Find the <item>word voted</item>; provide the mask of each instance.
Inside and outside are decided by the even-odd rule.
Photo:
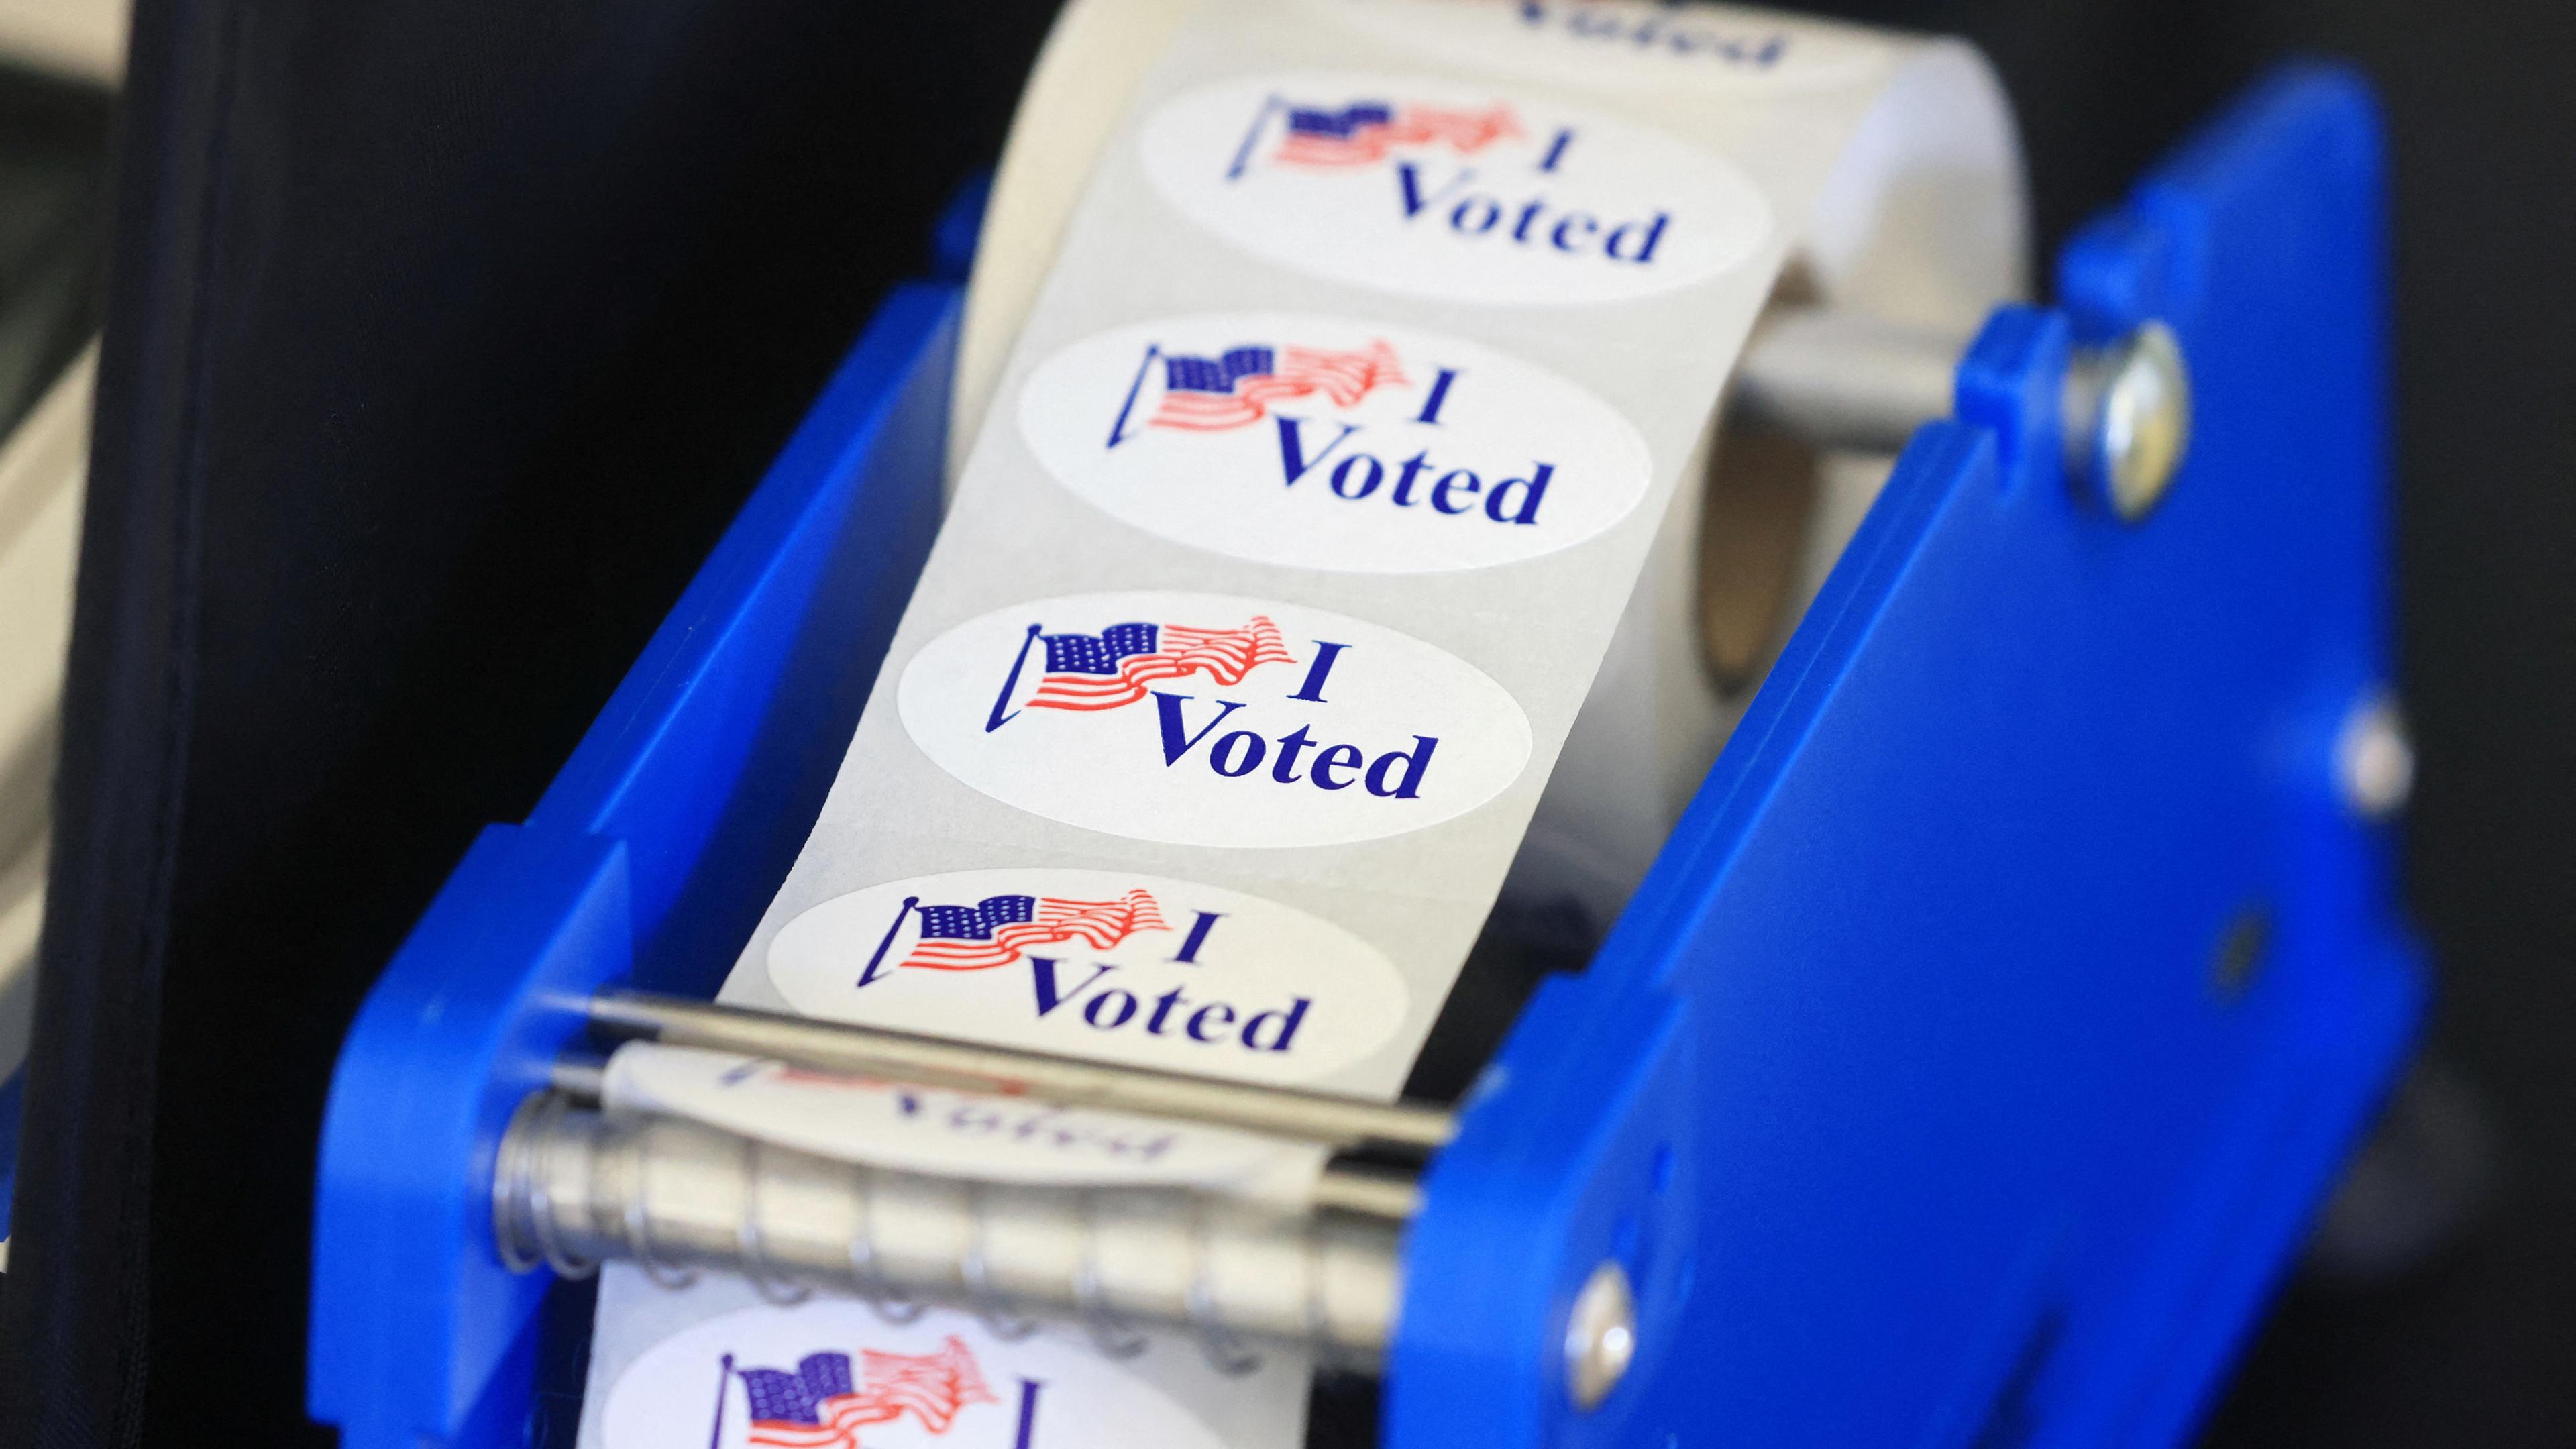
[[[1062,1008],[1098,1032],[1124,1032],[1132,1027],[1138,1035],[1274,1053],[1289,1052],[1314,1003],[1308,996],[1293,995],[1286,1006],[1247,1013],[1230,1002],[1189,998],[1184,988],[1176,987],[1150,997],[1150,1009],[1137,993],[1107,983],[1121,968],[1109,962],[1095,962],[1088,975],[1076,982],[1054,957],[1029,957],[1037,1016],[1043,1021]]]
[[[1312,453],[1308,451],[1316,436],[1306,433],[1307,419],[1276,415],[1279,461],[1284,484],[1292,490],[1309,475],[1323,469],[1321,480],[1335,498],[1356,502],[1381,495],[1394,508],[1422,507],[1437,515],[1483,517],[1495,523],[1534,526],[1557,468],[1554,463],[1534,461],[1518,475],[1488,482],[1473,469],[1434,461],[1427,447],[1392,462],[1356,447],[1344,451],[1343,445],[1365,430],[1362,424],[1341,422],[1335,435]],[[1458,373],[1444,367],[1422,412],[1412,422],[1436,425],[1442,401]]]
[[[1549,32],[1600,45],[1659,52],[1680,57],[1704,57],[1724,65],[1758,72],[1776,69],[1788,55],[1792,42],[1787,31],[1771,28],[1729,32],[1700,21],[1697,16],[1666,6],[1625,6],[1596,3],[1549,3],[1545,0],[1519,0],[1514,8],[1517,20],[1529,30]]]
[[[899,1117],[943,1130],[960,1139],[1006,1142],[1078,1155],[1102,1155],[1119,1162],[1154,1163],[1173,1153],[1179,1134],[1159,1125],[1130,1127],[1110,1124],[1122,1121],[1096,1113],[1073,1113],[1059,1107],[968,1097],[953,1098],[943,1105],[927,1102],[920,1093],[899,1089],[894,1093]]]
[[[1263,779],[1282,786],[1304,783],[1321,790],[1336,791],[1361,786],[1372,796],[1417,799],[1440,741],[1437,736],[1414,734],[1410,746],[1388,749],[1373,758],[1357,743],[1324,743],[1312,737],[1313,723],[1301,723],[1273,738],[1243,727],[1219,735],[1218,730],[1247,705],[1243,701],[1213,699],[1195,729],[1189,724],[1196,696],[1153,690],[1163,766],[1176,768],[1195,755],[1220,778]],[[1347,644],[1316,640],[1316,655],[1301,685],[1286,699],[1324,705],[1324,689]]]
[[[1421,164],[1406,160],[1396,165],[1397,200],[1404,222],[1416,223],[1426,216],[1445,220],[1448,231],[1464,238],[1604,260],[1610,263],[1644,267],[1653,264],[1673,217],[1667,209],[1612,224],[1586,210],[1566,208],[1542,193],[1509,199],[1495,191],[1474,189],[1480,173],[1476,166],[1459,164],[1443,179],[1429,174]],[[1538,169],[1548,171],[1574,133],[1562,131]]]
[[[1412,46],[1437,47],[1454,66],[1569,79],[1598,87],[1631,83],[1665,86],[1680,83],[1709,91],[1757,94],[1776,85],[1796,86],[1854,78],[1886,47],[1883,41],[1851,28],[1717,5],[1688,5],[1669,0],[1502,0],[1464,5],[1455,0],[1330,0],[1344,19]]]

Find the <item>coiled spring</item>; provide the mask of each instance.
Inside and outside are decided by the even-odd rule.
[[[1181,1189],[1116,1189],[971,1183],[882,1169],[796,1152],[674,1117],[601,1113],[550,1091],[532,1096],[512,1119],[495,1166],[494,1224],[502,1255],[512,1268],[581,1276],[608,1260],[632,1261],[664,1285],[680,1285],[701,1268],[739,1273],[772,1301],[792,1301],[816,1290],[856,1295],[892,1321],[908,1321],[932,1302],[977,1312],[1004,1337],[1029,1332],[1033,1315],[1083,1322],[1104,1352],[1123,1357],[1142,1350],[1141,1326],[1163,1325],[1191,1333],[1218,1366],[1240,1373],[1259,1364],[1259,1342],[1300,1347],[1342,1366],[1373,1371],[1384,1355],[1401,1295],[1395,1223],[1363,1216],[1298,1215]]]

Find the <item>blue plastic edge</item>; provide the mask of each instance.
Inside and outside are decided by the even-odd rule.
[[[2005,308],[1962,361],[1958,416],[1919,434],[1589,974],[1535,997],[1433,1172],[1408,1242],[1406,1311],[1389,1359],[1384,1444],[1663,1446],[1679,1442],[2168,1445],[2188,1432],[2409,1044],[2424,1001],[2419,952],[2395,908],[2386,831],[2348,818],[2329,786],[2334,727],[2385,674],[2384,255],[2375,106],[2349,71],[2301,65],[2267,80],[2068,248],[2061,275],[2068,312]],[[2095,783],[2137,818],[2141,845],[2189,824],[2142,767],[2108,774],[2083,755],[2153,741],[2218,809],[2208,859],[2121,861],[2168,897],[2112,885],[2088,925],[2155,920],[2154,950],[2099,942],[2100,987],[2055,985],[2076,964],[1994,938],[1988,976],[1960,983],[1980,1017],[1903,1019],[1942,1002],[1813,952],[1912,899],[1871,900],[1870,838],[1957,841],[1920,868],[1992,903],[2017,858],[1955,828],[1980,817],[1936,782],[1951,764],[1908,736],[1909,727]],[[2176,324],[2205,389],[2201,438],[2167,508],[2130,530],[2073,499],[2051,440],[2069,342],[2105,340],[2152,316]],[[1619,1240],[1600,1226],[1653,1211],[1612,1143],[1696,1126],[1697,1243],[1648,1267],[1640,1300],[1685,1305],[1674,1343],[1641,1317],[1639,1366],[1598,1411],[1573,1410],[1554,1353],[1576,1285]],[[2277,944],[2260,980],[2232,1001],[2192,974],[2245,898],[2271,903]],[[1670,1052],[1659,1026],[1688,1012],[1701,1079],[1686,1113],[1640,1085]],[[2050,889],[2085,896],[2084,872],[2045,860],[2028,904],[2002,915],[2082,941]],[[1941,661],[2020,650],[2023,674],[1985,678]],[[1907,819],[1901,770],[1937,780],[1914,793],[1949,806],[1948,819]],[[1918,970],[1970,965],[1935,937],[1916,932]],[[2139,623],[2177,591],[2200,597],[2170,631]],[[1570,1103],[1640,1122],[1566,1121]],[[1988,690],[1962,715],[1942,694]]]
[[[954,286],[911,286],[894,291],[523,828],[492,826],[476,842],[369,996],[342,1047],[321,1137],[307,1407],[355,1449],[410,1449],[523,1419],[533,1320],[552,1276],[510,1274],[498,1260],[487,1203],[493,1153],[506,1119],[580,1027],[572,1002],[635,971],[659,984],[709,991],[728,964],[743,909],[795,848],[765,824],[781,810],[815,811],[936,525],[936,477],[958,297]]]

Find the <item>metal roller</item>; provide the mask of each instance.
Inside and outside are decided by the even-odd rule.
[[[1731,404],[1744,417],[1788,432],[1816,446],[1886,454],[1898,452],[1921,424],[1950,415],[1955,369],[1969,339],[1948,332],[1888,323],[1865,315],[1804,306],[1780,306],[1764,315],[1738,363]]]
[[[1743,418],[1790,433],[1816,447],[1891,454],[1901,449],[1920,425],[1950,415],[1957,366],[1972,339],[1822,308],[1782,306],[1763,317],[1738,366],[1732,405]],[[2158,503],[2188,447],[2191,413],[2189,373],[2178,340],[2169,326],[2151,321],[2104,346],[2074,348],[2062,384],[2059,411],[2068,481],[2128,523],[2139,521]]]
[[[1389,1219],[1327,1213],[1300,1217],[1189,1191],[1005,1186],[895,1172],[799,1153],[677,1118],[601,1114],[551,1092],[531,1097],[514,1118],[500,1147],[493,1187],[494,1234],[510,1266],[579,1276],[610,1260],[632,1261],[667,1283],[706,1268],[740,1273],[772,1299],[793,1300],[816,1290],[859,1295],[898,1318],[929,1302],[976,1311],[1006,1337],[1029,1331],[1031,1314],[1081,1320],[1107,1353],[1135,1353],[1148,1326],[1189,1332],[1221,1366],[1249,1369],[1262,1342],[1296,1345],[1340,1365],[1376,1372],[1390,1340],[1402,1292],[1397,1225]]]

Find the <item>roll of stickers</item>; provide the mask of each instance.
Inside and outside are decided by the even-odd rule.
[[[2018,167],[1999,91],[1967,48],[1738,9],[1528,0],[1093,0],[1071,8],[1033,79],[989,215],[963,344],[954,415],[967,449],[946,521],[813,834],[720,994],[727,1003],[1225,1078],[1389,1098],[1409,1071],[1499,893],[1566,896],[1605,923],[1642,873],[1732,720],[1703,654],[1704,560],[1727,557],[1701,507],[1722,394],[1745,338],[1787,274],[1803,295],[1896,321],[1965,329],[2021,281]],[[853,1301],[768,1305],[748,1285],[711,1279],[679,1291],[612,1267],[601,1295],[582,1441],[605,1446],[952,1442],[1007,1447],[1300,1444],[1309,1366],[1286,1352],[1229,1375],[1180,1334],[1114,1362],[1077,1326],[1006,1339],[973,1314],[937,1310],[898,1324]],[[953,1095],[794,1079],[770,1064],[665,1052],[612,1068],[610,1102],[684,1113],[809,1149],[998,1181],[1187,1181],[1274,1198],[1313,1178],[1313,1151],[1218,1137],[1145,1156],[1147,1124],[1064,1115],[1033,1125]],[[1814,587],[1884,468],[1832,463],[1791,591]]]

